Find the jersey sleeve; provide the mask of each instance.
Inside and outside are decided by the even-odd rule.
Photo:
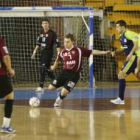
[[[82,57],[89,57],[91,55],[92,51],[93,50],[89,50],[85,48],[81,47],[78,47],[81,49],[82,53]]]
[[[136,51],[137,56],[140,56],[140,34],[137,36],[139,37],[138,40],[138,49]]]
[[[133,42],[137,42],[138,40],[138,34],[132,31],[128,30],[125,32],[125,34],[126,38],[133,41]]]
[[[5,55],[9,55],[9,52],[6,46],[6,44],[3,38],[2,40],[1,38],[0,43],[0,52],[3,58]]]
[[[57,62],[62,60],[62,57],[63,49],[57,56],[56,60]]]
[[[60,42],[58,38],[56,33],[54,31],[53,34],[53,42],[58,49],[60,46]]]
[[[40,34],[39,32],[36,40],[36,45],[41,46],[41,39],[40,35],[42,32],[41,30]]]

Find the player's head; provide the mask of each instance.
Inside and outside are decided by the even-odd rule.
[[[69,49],[73,47],[74,39],[74,38],[73,34],[70,34],[70,33],[66,35],[64,39],[64,45],[66,49]]]
[[[127,25],[125,21],[124,20],[120,20],[116,22],[116,29],[120,35],[121,34],[122,34],[126,28]]]
[[[41,22],[42,24],[43,29],[47,31],[49,28],[49,20],[47,18],[43,18]]]

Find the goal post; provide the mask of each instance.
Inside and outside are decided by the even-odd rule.
[[[85,46],[89,48],[87,49],[93,49],[93,18],[94,16],[98,16],[102,17],[103,15],[102,11],[98,10],[94,11],[92,7],[84,7],[80,6],[82,7],[1,7],[0,6],[0,32],[2,28],[2,32],[1,35],[5,34],[5,38],[9,38],[7,37],[10,33],[11,32],[7,33],[5,31],[8,25],[7,25],[9,23],[6,23],[8,17],[8,22],[12,23],[10,25],[11,29],[17,21],[17,18],[23,18],[26,20],[21,22],[23,23],[24,22],[25,24],[23,28],[23,31],[22,36],[26,36],[26,35],[28,32],[29,28],[26,27],[28,22],[33,22],[36,20],[30,21],[28,21],[28,18],[39,18],[43,17],[54,18],[64,18],[63,23],[64,29],[58,29],[58,31],[62,32],[63,35],[62,40],[64,36],[64,35],[70,31],[71,33],[76,32],[75,36],[77,40],[76,41],[78,42],[78,38],[79,39],[80,43],[80,45],[87,45]],[[93,56],[91,55],[89,59],[89,76],[88,74],[89,80],[89,87],[92,88],[93,86]],[[25,77],[29,74],[30,77],[31,75],[30,71],[32,72],[30,65],[30,63],[25,62],[25,66],[24,68],[24,72],[21,73],[22,77],[24,77],[25,82],[28,81]],[[11,50],[10,52],[14,51],[13,55],[13,59],[16,58],[16,53],[14,49],[14,48],[9,49]],[[20,53],[21,57],[22,56],[25,55],[25,58],[27,54],[21,54],[21,53],[25,53],[24,46],[23,49]],[[77,27],[80,26],[82,27],[78,29],[73,29],[76,23],[77,25]],[[74,20],[68,20],[65,18],[70,17],[74,18]],[[86,34],[84,30],[88,30],[88,37],[87,36],[86,38]],[[77,17],[81,19],[79,20],[78,20],[74,23],[72,22],[75,21]],[[10,39],[8,48],[12,43],[14,39],[10,42]],[[22,78],[21,80],[17,75],[16,79],[20,79],[17,81],[22,81]],[[83,39],[87,39],[88,38],[87,44],[83,40]],[[15,36],[18,36],[18,31],[16,34],[14,31]],[[26,44],[31,44],[31,38],[30,41]],[[37,82],[37,78],[32,81]],[[81,21],[85,24],[80,25]],[[74,24],[69,27],[69,25],[72,23]],[[5,25],[1,23],[1,22],[5,22]],[[55,23],[54,28],[58,25],[56,24]],[[19,52],[20,50],[21,49],[16,48]],[[20,67],[20,64],[16,66],[17,67]],[[32,28],[33,25],[28,26]],[[13,30],[17,28],[13,27]],[[23,32],[27,30],[27,33]],[[57,33],[59,37],[59,32],[57,32]],[[77,44],[75,45],[79,45],[79,43],[75,43]],[[87,20],[84,19],[86,16]],[[20,43],[20,40],[17,42]],[[23,58],[24,60],[25,61],[27,60]],[[31,76],[34,77],[38,77],[36,76]],[[81,36],[80,40],[79,38],[80,36]],[[55,20],[52,21],[56,22]],[[1,19],[1,18],[5,18],[3,19]],[[11,33],[13,33],[12,30]],[[65,24],[68,23],[67,25]],[[22,37],[25,38],[27,37]],[[27,48],[26,46],[25,49]],[[15,61],[17,60],[12,60]],[[24,62],[19,62],[22,63]]]

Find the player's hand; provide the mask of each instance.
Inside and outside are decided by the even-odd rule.
[[[14,76],[15,74],[15,70],[13,69],[11,69],[8,71],[11,76]]]
[[[111,51],[105,51],[105,54],[111,54]]]
[[[115,57],[115,51],[112,51],[111,53],[112,57]]]
[[[130,54],[126,57],[126,61],[128,61],[132,58],[132,54]]]
[[[35,54],[32,54],[31,59],[35,59]]]
[[[55,70],[55,67],[53,65],[49,68],[53,71]]]

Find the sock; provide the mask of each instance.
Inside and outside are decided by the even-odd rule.
[[[4,127],[8,128],[10,125],[10,123],[11,119],[9,118],[4,117],[3,120],[2,128],[3,127]]]
[[[122,100],[124,100],[124,93],[126,84],[125,79],[119,79],[119,98]]]
[[[9,99],[5,100],[4,112],[4,116],[7,118],[11,118],[11,116],[13,109],[13,100],[7,100]]]

